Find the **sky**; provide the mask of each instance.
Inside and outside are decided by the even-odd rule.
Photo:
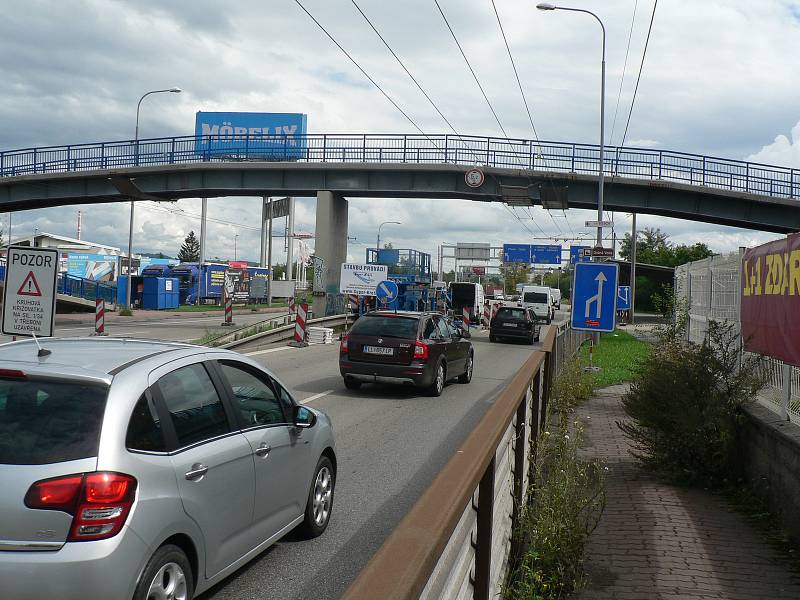
[[[0,149],[133,139],[137,100],[147,90],[179,86],[183,93],[149,96],[141,106],[140,138],[193,134],[195,111],[306,112],[309,133],[415,133],[414,127],[351,63],[292,0],[170,0],[29,0],[6,5],[0,24]],[[626,144],[800,167],[800,0],[673,0],[659,4]],[[599,142],[600,27],[587,14],[536,11],[534,0],[495,0],[541,140]],[[512,211],[501,205],[456,200],[352,199],[349,204],[349,260],[361,260],[383,220],[401,221],[383,228],[382,241],[435,254],[438,244],[463,242],[532,243],[534,236],[570,237],[586,232],[584,220],[597,218],[591,211]],[[459,134],[498,136],[501,132],[432,0],[356,0]],[[534,137],[490,0],[439,0],[501,123],[511,137]],[[352,0],[300,0],[425,133],[446,133],[449,129],[362,18]],[[652,9],[652,0],[572,0],[570,6],[594,10],[607,29],[606,144],[621,142]],[[126,248],[130,209],[123,203],[20,211],[12,216],[12,239],[39,230],[75,237],[78,209],[83,213],[83,239]],[[209,201],[208,254],[233,259],[235,238],[238,259],[258,260],[259,198],[214,198]],[[136,203],[134,250],[175,254],[188,231],[199,232],[199,198],[170,203]],[[641,215],[637,226],[661,227],[675,243],[705,242],[718,253],[775,239],[775,234]],[[315,200],[298,200],[296,230],[314,233]],[[630,229],[630,215],[615,214],[618,235]],[[277,243],[276,258],[281,262],[283,243]]]

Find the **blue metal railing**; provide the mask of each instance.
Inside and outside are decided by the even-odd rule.
[[[305,136],[286,136],[267,139],[259,136],[243,136],[224,138],[217,136],[190,136],[120,141],[21,149],[0,152],[0,178],[42,173],[60,173],[134,167],[207,162],[256,161],[281,161],[355,163],[429,163],[470,165],[592,175],[599,174],[599,145],[451,135],[345,134],[310,134]],[[606,146],[603,169],[606,176],[670,182],[780,198],[800,199],[800,170],[784,167],[664,150]]]
[[[58,293],[93,301],[98,298],[102,298],[107,303],[112,304],[116,302],[116,286],[109,283],[96,281],[82,278],[67,274],[59,274],[57,278],[56,287]]]

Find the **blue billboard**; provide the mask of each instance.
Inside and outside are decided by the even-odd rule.
[[[307,145],[307,115],[299,113],[208,112],[197,111],[196,116],[195,137],[195,152],[204,156],[233,156],[241,158],[263,158],[273,160],[295,160],[305,156]]]
[[[536,264],[561,264],[561,259],[562,245],[531,245],[530,249],[531,258],[530,262]]]
[[[588,257],[584,258],[583,253],[584,250],[590,250],[590,246],[576,246],[572,245],[574,246],[570,246],[570,264],[574,264],[578,262],[585,261],[589,261]]]
[[[112,281],[116,279],[117,268],[119,257],[115,255],[91,254],[79,254],[71,253],[67,255],[67,274],[77,277],[97,281]]]
[[[503,262],[516,262],[530,264],[530,253],[531,247],[527,244],[503,244]]]

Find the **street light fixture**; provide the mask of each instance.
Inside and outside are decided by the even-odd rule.
[[[134,201],[131,199],[130,208],[129,237],[128,248],[128,261],[126,295],[126,308],[130,309],[131,305],[132,261],[132,243],[134,219]],[[138,140],[139,132],[139,117],[141,104],[145,97],[153,94],[162,93],[178,93],[182,92],[181,88],[175,87],[166,89],[152,90],[147,92],[141,96],[137,104],[134,147],[135,155],[135,165],[139,166],[139,144]]]
[[[380,251],[380,232],[383,225],[388,224],[393,224],[402,225],[402,223],[397,221],[385,221],[380,224],[378,228],[378,231],[376,245],[376,251]],[[377,255],[376,258],[377,260]]]
[[[602,247],[602,233],[604,185],[604,121],[605,99],[605,59],[606,33],[604,25],[600,18],[594,13],[588,10],[554,5],[550,3],[538,3],[537,9],[545,11],[563,10],[565,11],[586,13],[594,18],[601,25],[602,33],[601,87],[600,114],[600,153],[598,207],[597,246]]]

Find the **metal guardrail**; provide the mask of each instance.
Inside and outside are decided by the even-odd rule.
[[[223,343],[215,347],[226,349],[232,349],[256,341],[262,341],[267,343],[292,338],[294,333],[295,325],[293,321],[288,324],[236,340]],[[333,326],[340,325],[345,323],[345,314],[309,319],[307,325],[326,325]],[[273,320],[273,318],[241,328],[238,332],[245,331],[259,325]],[[238,331],[234,331],[224,337],[235,335]]]
[[[93,301],[100,297],[108,304],[116,304],[116,287],[103,282],[99,282],[74,276],[67,274],[59,274],[57,278],[56,287],[57,293],[74,297]]]
[[[209,162],[252,161],[282,161],[386,164],[407,163],[472,165],[576,174],[598,175],[600,165],[598,145],[563,142],[453,135],[351,134],[311,134],[304,136],[282,136],[266,138],[254,135],[222,136],[189,136],[117,141],[11,150],[0,152],[0,178],[42,173],[65,173],[91,170]],[[655,181],[667,181],[778,198],[800,199],[800,169],[796,169],[667,150],[606,146],[603,170],[606,175]]]
[[[521,508],[527,500],[531,453],[547,416],[547,402],[554,377],[585,336],[564,325],[551,328],[544,340],[542,350],[534,352],[491,406],[483,418],[402,521],[395,529],[343,596],[344,600],[437,600],[441,598],[471,598],[485,600],[497,597],[505,578],[509,561],[520,550],[512,546],[512,533],[517,524]]]

